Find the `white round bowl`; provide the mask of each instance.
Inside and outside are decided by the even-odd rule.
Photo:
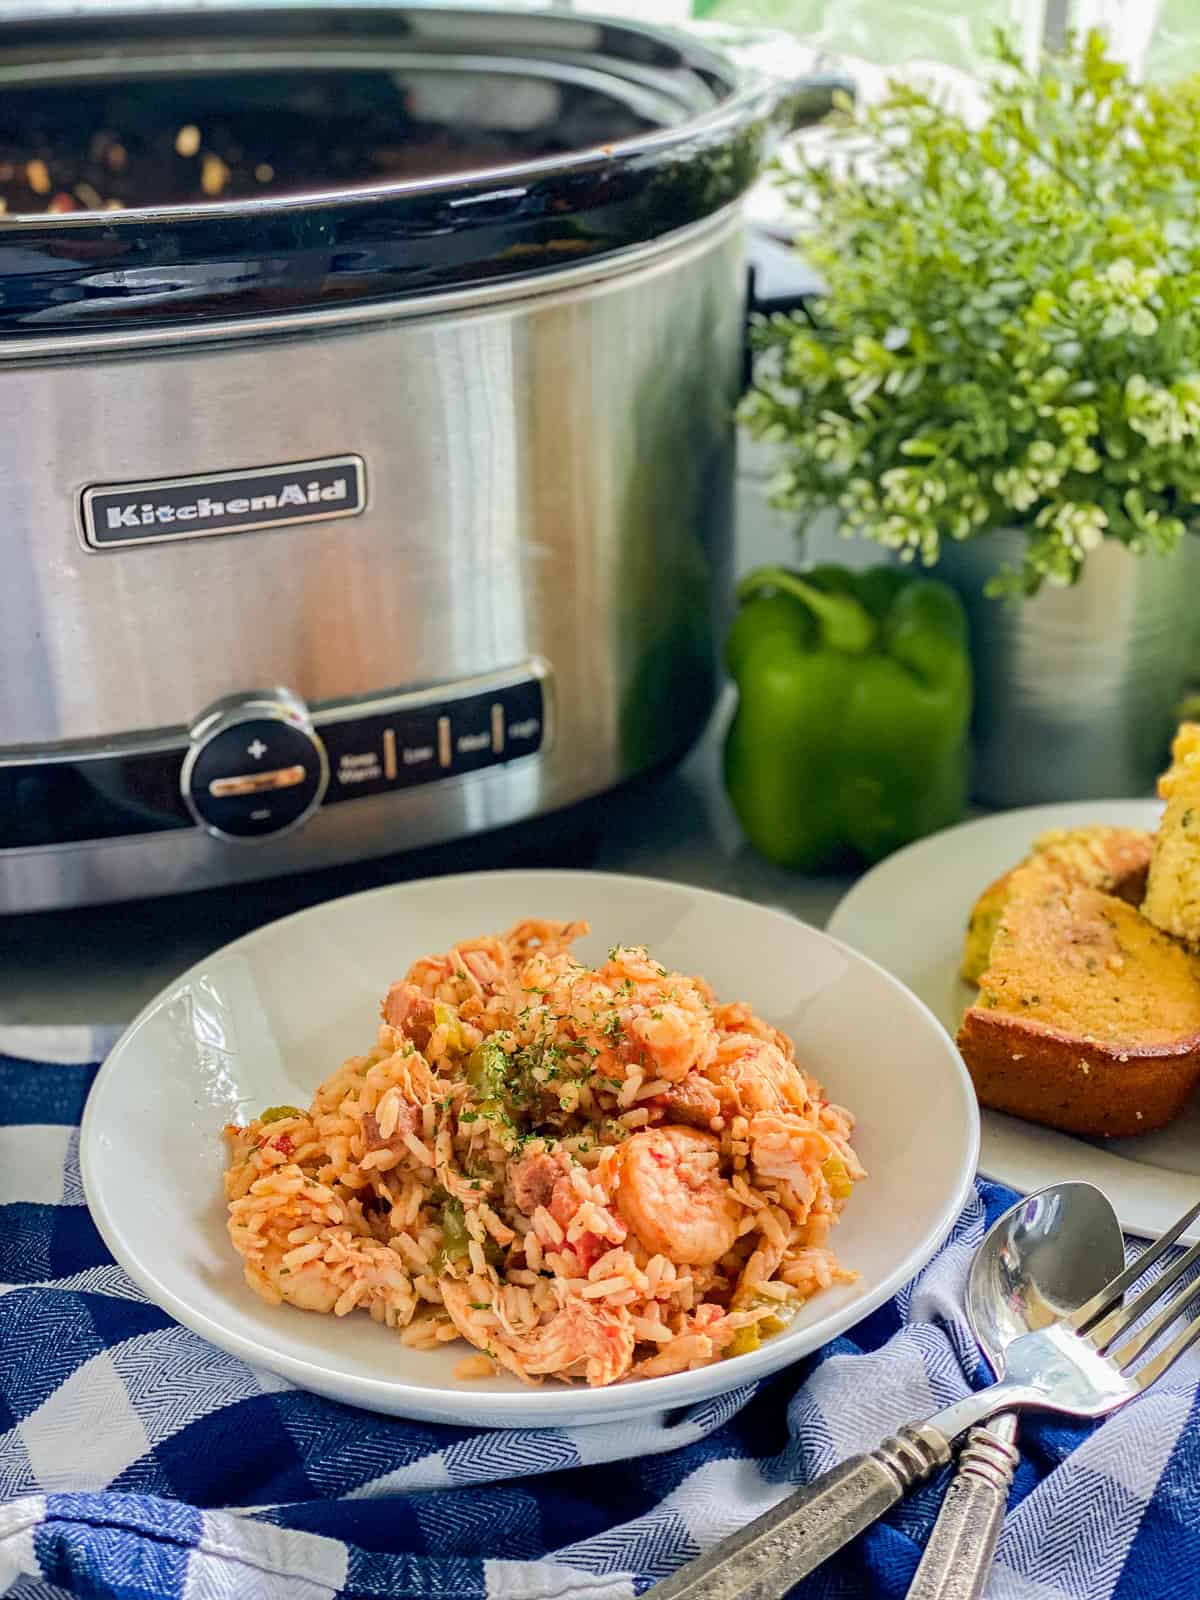
[[[890,1298],[934,1253],[962,1208],[975,1170],[979,1136],[976,1100],[955,1047],[932,1013],[894,978],[857,953],[782,913],[686,885],[588,872],[511,871],[422,880],[328,902],[257,930],[197,964],[152,1001],[123,1035],[97,1077],[83,1120],[80,1162],[91,1212],[113,1256],[156,1303],[214,1344],[322,1395],[385,1413],[470,1426],[576,1425],[689,1404],[764,1377],[828,1341]],[[743,999],[795,1038],[800,1059],[859,1120],[855,1142],[870,1177],[856,1189],[831,1242],[858,1282],[816,1295],[788,1328],[754,1352],[692,1372],[592,1389],[549,1382],[535,1389],[508,1377],[465,1382],[452,1377],[465,1345],[418,1353],[362,1314],[339,1319],[266,1304],[246,1286],[225,1230],[223,1125],[276,1103],[308,1104],[315,1086],[343,1060],[373,1043],[380,997],[416,957],[530,917],[587,918],[593,931],[579,947],[583,959],[599,960],[613,943],[644,943],[667,967],[706,976],[721,999]]]

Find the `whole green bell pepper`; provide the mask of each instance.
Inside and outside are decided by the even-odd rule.
[[[749,842],[774,862],[804,870],[835,866],[852,859],[872,861],[919,837],[958,820],[965,806],[972,685],[965,614],[956,593],[940,581],[884,566],[856,573],[826,565],[800,575],[772,566],[744,577],[737,590],[740,607],[727,640],[727,663],[740,695],[725,747],[725,785]]]

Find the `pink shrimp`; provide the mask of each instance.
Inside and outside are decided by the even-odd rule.
[[[621,1146],[616,1199],[620,1214],[649,1253],[666,1255],[678,1265],[712,1265],[731,1248],[737,1236],[741,1208],[732,1189],[719,1172],[719,1140],[711,1134],[680,1126],[666,1126],[634,1134]]]
[[[671,1081],[683,1079],[691,1069],[712,1055],[715,1040],[707,1014],[690,1011],[675,1003],[663,1002],[632,1016],[627,1025],[627,1034],[649,1054],[656,1075]]]

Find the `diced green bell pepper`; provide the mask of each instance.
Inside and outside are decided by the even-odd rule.
[[[296,1107],[288,1105],[279,1105],[265,1109],[259,1119],[261,1123],[266,1124],[281,1120],[300,1117],[304,1114]]]

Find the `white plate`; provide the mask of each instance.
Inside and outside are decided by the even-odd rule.
[[[1162,813],[1159,802],[1131,800],[1071,803],[1018,809],[961,825],[918,842],[890,857],[866,874],[837,906],[828,931],[866,954],[904,981],[954,1034],[975,991],[958,977],[958,967],[969,910],[980,891],[1025,855],[1036,837],[1048,829],[1078,827],[1092,822],[1154,830]],[[1127,1232],[1149,1236],[1159,1233],[1196,1201],[1200,1188],[1200,1101],[1195,1101],[1170,1127],[1138,1139],[1088,1141],[988,1110],[983,1111],[980,1171],[1024,1193],[1067,1179],[1087,1180],[1105,1190]]]
[[[695,1402],[772,1372],[837,1335],[895,1293],[932,1255],[965,1202],[978,1152],[978,1117],[972,1089],[953,1044],[928,1011],[886,973],[821,933],[779,913],[707,891],[647,879],[578,872],[499,872],[415,882],[344,898],[279,921],[230,944],[171,984],[127,1030],[97,1077],[83,1120],[82,1172],[92,1214],[112,1254],[154,1301],[215,1344],[323,1395],[389,1413],[468,1425],[579,1424]],[[836,1234],[836,1249],[860,1280],[816,1297],[788,1331],[753,1353],[694,1372],[593,1390],[550,1384],[534,1390],[506,1377],[466,1383],[451,1374],[465,1347],[418,1353],[362,1314],[339,1319],[268,1306],[246,1287],[224,1229],[222,1125],[274,1103],[308,1103],[319,1080],[374,1039],[380,996],[414,958],[529,916],[589,919],[594,930],[580,951],[594,961],[614,942],[646,943],[669,967],[706,974],[720,995],[744,999],[797,1038],[800,1054],[836,1098],[859,1112],[858,1146],[871,1178],[857,1191]]]

